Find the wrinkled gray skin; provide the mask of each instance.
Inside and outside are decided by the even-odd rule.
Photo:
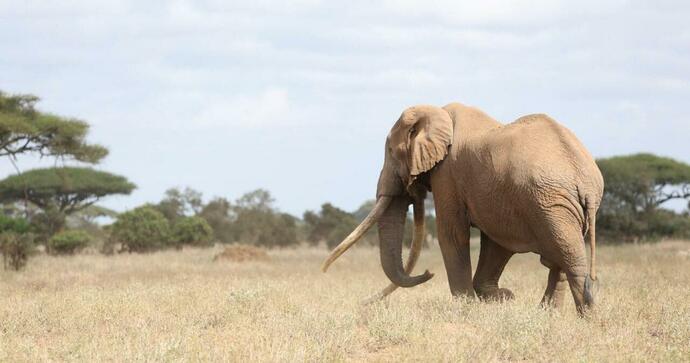
[[[431,191],[435,202],[438,237],[452,295],[478,296],[484,299],[511,299],[513,293],[497,285],[506,263],[514,253],[534,252],[540,255],[542,263],[550,269],[547,288],[542,301],[543,306],[559,305],[569,284],[577,309],[581,313],[593,303],[590,287],[595,277],[594,263],[595,217],[603,192],[603,179],[591,155],[569,130],[542,113],[526,116],[504,126],[477,109],[454,103],[442,108],[422,105],[406,109],[393,127],[386,141],[385,162],[378,181],[377,200],[390,202],[378,219],[382,268],[389,279],[398,286],[411,287],[426,281],[433,276],[427,272],[418,276],[409,276],[403,267],[401,256],[405,215],[410,203],[423,199],[427,191]],[[481,248],[477,269],[473,280],[469,247],[470,225],[481,230]],[[584,239],[590,244],[591,263],[589,269]]]

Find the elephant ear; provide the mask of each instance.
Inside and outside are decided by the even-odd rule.
[[[435,165],[446,157],[453,138],[453,123],[448,113],[442,108],[431,106],[416,106],[406,110],[401,117],[397,131],[407,135],[406,150],[406,162],[409,174],[408,185],[412,183],[419,175],[432,169]]]

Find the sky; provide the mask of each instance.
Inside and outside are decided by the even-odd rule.
[[[40,96],[39,110],[86,120],[91,126],[89,140],[109,147],[110,155],[97,168],[126,176],[139,187],[129,196],[110,197],[101,204],[121,211],[161,199],[166,188],[189,186],[202,192],[207,200],[218,195],[233,200],[257,187],[270,190],[279,209],[297,215],[328,202],[350,211],[374,196],[386,135],[404,108],[417,104],[443,105],[455,101],[478,107],[505,124],[529,113],[547,113],[573,131],[596,157],[648,151],[690,162],[690,1],[379,1],[332,1],[310,0],[266,1],[30,1],[0,0],[0,90],[10,93],[30,93]],[[53,165],[53,161],[24,157],[17,162],[22,169]],[[8,161],[0,163],[0,178],[15,172]]]

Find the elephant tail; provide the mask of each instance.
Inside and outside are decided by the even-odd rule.
[[[589,276],[593,282],[597,280],[596,273],[596,231],[595,233],[597,207],[591,198],[586,198],[586,220],[588,224],[587,228],[586,239],[589,245],[590,251],[590,267]]]
[[[597,207],[596,198],[590,195],[586,195],[584,199],[585,220],[587,224],[585,239],[589,245],[589,278],[593,281],[597,281],[597,273],[596,269],[597,253],[596,229],[597,215]]]
[[[589,275],[585,278],[584,293],[585,302],[588,306],[594,303],[594,297],[593,295],[594,285],[597,279],[596,274],[596,234],[595,230],[597,206],[593,201],[588,195],[585,200],[586,219],[587,227],[585,236],[590,249],[590,266]]]

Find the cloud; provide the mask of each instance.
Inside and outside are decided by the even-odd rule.
[[[240,96],[227,100],[218,98],[207,100],[195,120],[195,125],[202,127],[217,128],[238,127],[249,127],[253,128],[289,126],[299,122],[300,118],[295,114],[290,103],[287,90],[283,88],[271,87],[258,94],[249,96]]]
[[[164,180],[190,178],[191,172],[180,173],[179,165],[193,165],[198,180],[204,181],[204,170],[219,170],[213,179],[225,181],[209,187],[209,193],[236,196],[251,184],[275,190],[278,201],[290,200],[284,209],[298,213],[328,200],[349,209],[372,194],[369,182],[376,178],[382,140],[400,111],[411,104],[458,101],[478,106],[497,118],[508,122],[527,113],[548,112],[572,129],[597,156],[648,150],[688,161],[686,134],[690,133],[686,104],[690,94],[688,2],[671,2],[507,0],[471,1],[362,1],[343,2],[310,0],[230,2],[219,0],[90,1],[76,0],[54,1],[0,1],[0,87],[3,91],[36,93],[44,99],[39,105],[44,110],[85,119],[93,125],[94,135],[112,149],[106,164],[143,186],[136,198],[155,201],[166,187]],[[271,170],[288,172],[285,160],[310,160],[299,170],[309,182],[309,193],[299,194],[300,181],[280,181]],[[244,168],[241,178],[215,166],[230,159]],[[241,159],[250,147],[263,165],[252,169],[253,161]],[[147,156],[138,158],[131,144],[136,141]],[[312,171],[310,163],[318,164],[319,173]],[[362,177],[352,181],[352,170]]]
[[[387,0],[383,2],[385,9],[393,14],[421,18],[441,19],[450,24],[463,26],[484,25],[497,25],[503,27],[507,25],[533,26],[562,21],[566,18],[589,16],[608,13],[623,6],[626,1],[622,0],[604,2],[588,0],[575,3],[566,1],[538,0],[495,0],[473,1],[434,0],[422,2],[411,0]]]

